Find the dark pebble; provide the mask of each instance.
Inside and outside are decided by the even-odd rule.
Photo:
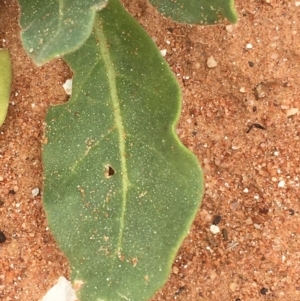
[[[289,215],[291,215],[291,216],[295,214],[293,213],[295,213],[293,209],[289,209]]]
[[[4,204],[4,203],[1,199],[0,201],[0,206],[3,206]]]
[[[214,217],[212,224],[214,225],[218,225],[219,224],[221,220],[221,216],[219,215],[218,215]]]
[[[13,190],[9,190],[9,194],[15,195],[16,192]]]
[[[235,301],[242,301],[240,300],[242,299],[239,298],[235,299]]]
[[[262,295],[266,295],[268,291],[268,289],[263,287],[260,291],[260,292]]]
[[[252,67],[254,66],[254,63],[250,61],[248,61],[249,66]]]
[[[226,229],[222,229],[223,240],[224,239],[226,241],[228,241],[228,233]]]
[[[4,243],[6,240],[6,238],[3,232],[1,230],[0,233],[0,243]]]

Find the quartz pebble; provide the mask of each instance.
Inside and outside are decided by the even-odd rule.
[[[233,293],[237,288],[237,284],[233,282],[231,284],[230,282],[229,288]]]
[[[34,197],[38,195],[40,191],[39,192],[39,188],[34,188],[33,190],[32,188],[32,193],[33,197]]]
[[[41,301],[54,301],[52,300],[59,301],[73,301],[77,300],[76,294],[70,283],[65,277],[61,276],[58,280],[56,284],[50,289],[42,299]]]
[[[208,68],[212,68],[216,67],[218,63],[216,62],[213,56],[210,56],[207,60],[207,64]]]
[[[72,79],[67,79],[65,83],[64,82],[63,87],[67,95],[71,95],[72,93]]]
[[[166,56],[167,50],[165,49],[161,49],[163,50],[160,50],[161,55],[164,57]]]
[[[219,227],[215,225],[211,225],[210,227],[210,231],[212,234],[216,234],[220,232],[220,228]]]
[[[292,109],[288,109],[286,113],[286,116],[289,117],[297,114],[299,110],[298,108],[290,108]]]
[[[233,24],[228,25],[226,27],[226,31],[230,33],[233,32],[233,31],[235,27]]]

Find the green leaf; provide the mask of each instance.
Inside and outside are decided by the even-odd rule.
[[[234,0],[168,0],[149,0],[152,5],[161,13],[165,16],[177,22],[192,24],[210,25],[218,23],[226,18],[232,23],[236,23],[238,19],[237,13],[234,8]]]
[[[0,72],[0,126],[4,123],[7,113],[9,102],[10,95],[10,91],[12,76],[12,69],[10,57],[9,52],[7,49],[0,49],[0,67],[1,65]]]
[[[167,280],[175,255],[189,229],[201,202],[203,187],[203,177],[196,157],[182,145],[175,133],[175,127],[179,117],[181,100],[180,90],[175,78],[153,42],[140,26],[125,10],[117,0],[110,0],[108,6],[96,15],[94,30],[90,37],[78,51],[64,58],[74,72],[72,97],[67,104],[50,108],[46,120],[46,141],[43,151],[44,175],[44,202],[48,223],[59,245],[70,261],[72,282],[82,281],[83,285],[78,296],[81,301],[103,300],[108,301],[129,300],[140,301],[149,299]]]
[[[96,12],[100,10],[106,6],[108,0],[49,0],[45,1],[31,0],[19,0],[21,11],[20,23],[22,28],[21,34],[23,45],[28,55],[32,57],[36,64],[40,65],[49,61],[55,57],[64,55],[78,49],[87,39],[91,33],[93,26]]]

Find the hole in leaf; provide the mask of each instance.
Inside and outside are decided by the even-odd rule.
[[[105,172],[105,176],[108,178],[112,177],[115,173],[115,170],[109,165],[107,165],[106,168]]]

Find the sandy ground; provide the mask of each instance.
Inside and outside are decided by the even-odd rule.
[[[186,239],[177,256],[168,282],[151,300],[209,301],[300,300],[300,219],[299,215],[300,141],[300,116],[297,112],[300,107],[300,8],[295,1],[263,0],[236,0],[240,19],[238,25],[232,27],[223,25],[211,27],[183,26],[164,19],[143,0],[124,0],[126,7],[140,22],[160,48],[167,50],[166,58],[183,89],[183,107],[177,133],[184,144],[194,152],[201,162],[205,174],[206,190],[202,206]],[[19,35],[17,2],[0,0],[0,47],[9,48],[13,62],[13,84],[8,117],[0,132],[0,229],[8,239],[0,245],[0,300],[38,301],[52,285],[60,275],[69,276],[68,263],[58,248],[48,228],[42,206],[42,176],[41,151],[43,122],[48,105],[67,100],[62,85],[71,74],[64,62],[58,59],[38,69],[22,50]],[[208,229],[217,215],[222,218],[218,225],[222,231],[214,236]],[[218,66],[207,68],[207,60],[212,55]],[[34,197],[32,193],[33,188],[39,188],[41,193]]]

